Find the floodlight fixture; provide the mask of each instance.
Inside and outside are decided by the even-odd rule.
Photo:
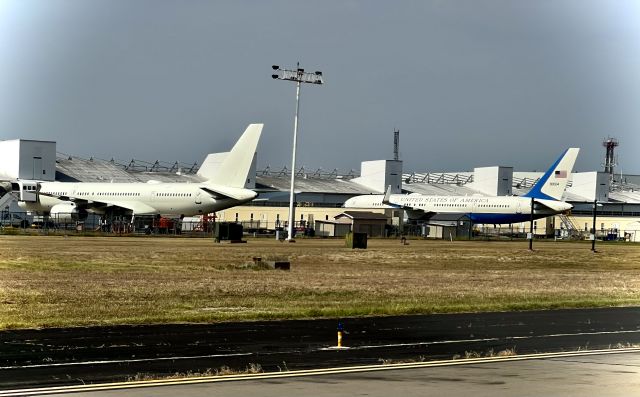
[[[277,74],[273,74],[272,77],[275,79],[294,81],[298,83],[323,84],[323,75],[321,71],[316,71],[312,73],[303,71],[305,70],[299,67],[294,70],[284,69],[279,68],[277,65],[272,65],[273,70],[276,70]]]

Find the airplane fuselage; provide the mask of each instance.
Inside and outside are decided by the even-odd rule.
[[[419,219],[437,214],[466,214],[474,223],[497,224],[503,224],[527,221],[531,219],[531,199],[526,197],[487,197],[465,196],[433,196],[417,194],[402,195],[397,193],[389,196],[388,203],[384,203],[384,195],[366,195],[354,197],[346,201],[345,208],[390,209],[394,208],[406,210],[410,219]],[[566,211],[572,208],[570,204],[560,201],[551,200],[535,199],[533,219],[537,219]]]
[[[198,183],[162,183],[158,181],[123,183],[64,182],[49,182],[33,180],[20,180],[16,182],[19,188],[20,200],[17,205],[27,210],[50,216],[60,222],[71,222],[85,219],[89,213],[121,216],[153,215],[170,216],[190,216],[209,213],[242,204],[255,198],[257,193],[247,188],[254,179],[252,165],[255,161],[257,147],[264,124],[250,124],[229,152],[213,153],[209,154],[196,174],[205,181]]]
[[[227,197],[213,197],[201,188],[207,187],[207,183],[80,183],[58,182],[41,182],[37,202],[20,201],[18,205],[27,210],[42,213],[48,213],[56,206],[77,202],[80,208],[86,201],[87,212],[102,214],[117,206],[139,206],[139,210],[129,212],[139,215],[183,215],[188,216],[213,212],[249,201],[255,197],[255,193],[247,189],[231,188],[236,194],[242,196],[238,200]],[[111,204],[91,206],[90,203],[100,203],[107,202]],[[48,195],[72,198],[70,200],[63,200]]]

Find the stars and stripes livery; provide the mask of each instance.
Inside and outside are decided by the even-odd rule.
[[[413,220],[426,220],[437,213],[447,213],[466,214],[474,223],[483,224],[506,224],[527,221],[531,219],[531,199],[534,199],[534,219],[537,219],[569,211],[573,206],[561,200],[579,152],[579,148],[568,148],[560,157],[527,193],[520,197],[511,196],[495,197],[457,196],[439,196],[416,194],[390,194],[390,189],[383,195],[366,195],[353,197],[345,202],[344,208],[364,208],[368,209],[393,208],[404,209],[408,219]]]

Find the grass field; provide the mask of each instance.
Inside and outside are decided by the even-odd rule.
[[[527,242],[460,242],[411,240],[405,247],[397,240],[369,240],[369,250],[344,249],[342,240],[299,240],[294,244],[261,239],[250,240],[247,244],[214,244],[210,239],[31,236],[0,236],[0,329],[82,325],[220,321],[454,312],[519,310],[630,305],[640,305],[640,245],[598,243],[598,254],[591,253],[589,242],[535,242],[533,253],[527,250]],[[291,271],[255,270],[249,265],[254,257],[291,260]]]

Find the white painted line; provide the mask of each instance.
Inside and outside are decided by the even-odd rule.
[[[595,332],[573,333],[554,334],[542,335],[528,335],[511,337],[495,338],[462,339],[454,340],[435,341],[427,342],[403,343],[394,344],[374,345],[351,346],[351,350],[361,350],[381,348],[400,347],[423,346],[442,344],[451,344],[477,342],[485,342],[518,339],[525,339],[548,338],[574,336],[587,336],[613,334],[619,334],[640,333],[640,330],[629,330],[627,331],[609,331]],[[319,350],[325,350],[328,348],[323,348]]]
[[[503,340],[547,338],[574,336],[591,336],[596,335],[619,334],[640,333],[640,330],[629,330],[625,331],[608,331],[596,332],[574,333],[551,334],[545,335],[531,335],[497,338],[488,338],[466,339],[422,342],[375,345],[347,346],[339,347],[335,346],[318,348],[316,351],[350,350],[361,350],[400,347],[423,346],[446,344],[499,341]],[[248,351],[248,353],[237,353],[191,356],[167,357],[144,358],[140,359],[106,360],[99,360],[93,361],[21,365],[19,366],[0,366],[0,370],[7,369],[43,368],[52,367],[75,366],[127,363],[182,360],[225,357],[248,356],[255,354]],[[283,353],[290,353],[290,351],[285,351],[281,352],[273,352],[270,354]]]
[[[356,350],[363,349],[361,350],[369,349],[397,347],[424,346],[442,344],[466,343],[473,342],[498,341],[502,338],[480,338],[478,339],[465,339],[455,340],[435,341],[427,342],[405,343],[392,344],[376,345],[370,345],[354,346],[350,349]]]
[[[45,388],[23,389],[0,391],[0,397],[25,396],[32,396],[52,394],[111,390],[177,385],[269,379],[353,373],[405,369],[413,369],[500,362],[521,361],[536,359],[545,359],[628,353],[640,353],[640,348],[626,348],[624,349],[590,350],[571,352],[532,354],[516,356],[446,360],[411,363],[407,363],[346,367],[341,367],[326,369],[307,370],[243,375],[212,376],[177,379],[165,379],[149,381],[127,382],[104,384],[69,386],[65,386]]]
[[[227,354],[216,354],[210,355],[188,356],[166,357],[147,358],[119,360],[102,360],[78,362],[51,363],[47,364],[37,364],[13,366],[6,366],[0,367],[0,369],[14,369],[37,368],[57,367],[66,366],[96,365],[107,364],[127,363],[146,362],[180,360],[207,358],[227,357],[244,356],[254,355],[252,353],[231,353]]]
[[[357,348],[342,346],[332,346],[328,347],[324,347],[316,350],[322,351],[335,350],[342,350],[357,349]]]
[[[619,331],[605,331],[595,332],[573,333],[550,334],[548,335],[535,335],[523,336],[507,337],[503,339],[526,339],[543,338],[554,337],[577,336],[587,336],[596,335],[619,334],[640,333],[640,330],[623,330]]]

